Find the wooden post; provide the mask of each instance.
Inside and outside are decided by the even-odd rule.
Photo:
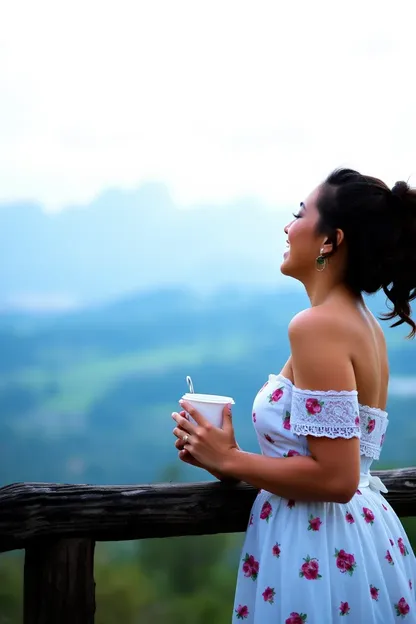
[[[26,548],[24,575],[24,624],[94,624],[95,604],[94,559],[94,541],[89,539],[79,539],[73,538],[53,541],[43,541]]]

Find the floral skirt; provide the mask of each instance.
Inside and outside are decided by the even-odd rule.
[[[348,504],[294,502],[261,490],[253,504],[239,566],[232,623],[243,621],[248,624],[329,624],[343,618],[353,624],[391,624],[404,621],[404,624],[416,623],[416,601],[414,587],[416,576],[416,560],[402,525],[395,512],[380,493],[364,486]]]

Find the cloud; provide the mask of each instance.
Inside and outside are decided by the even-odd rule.
[[[88,201],[105,187],[135,187],[147,180],[161,180],[169,186],[177,202],[183,205],[205,201],[221,202],[245,195],[256,196],[276,207],[295,204],[334,166],[348,164],[384,178],[390,183],[416,174],[414,154],[416,95],[411,86],[416,67],[416,41],[412,33],[416,12],[413,0],[404,0],[394,8],[393,3],[354,0],[346,5],[327,0],[297,2],[213,0],[208,4],[191,0],[121,0],[117,2],[89,0],[15,0],[4,7],[0,33],[0,178],[1,200],[32,196],[54,210],[70,203]]]

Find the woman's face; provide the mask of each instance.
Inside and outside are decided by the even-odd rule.
[[[300,205],[300,209],[296,216],[284,229],[287,236],[288,249],[284,254],[281,266],[281,272],[286,275],[302,280],[314,271],[316,267],[316,259],[320,254],[320,250],[326,237],[321,234],[317,234],[316,229],[319,217],[318,210],[316,204],[321,187],[317,187]]]

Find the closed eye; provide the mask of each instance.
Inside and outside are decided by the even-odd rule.
[[[297,219],[301,218],[301,214],[299,213],[292,213],[294,218]]]

